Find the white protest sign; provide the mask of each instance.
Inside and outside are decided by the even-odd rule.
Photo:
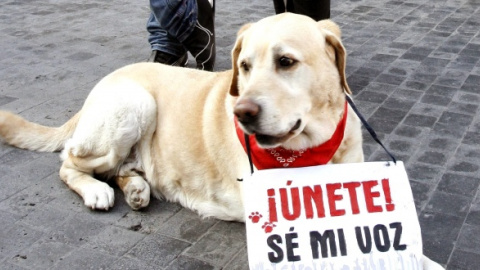
[[[342,270],[365,269],[421,269],[422,247],[420,228],[410,186],[403,163],[371,162],[369,163],[340,164],[290,169],[276,169],[256,171],[253,175],[244,178],[244,200],[246,212],[247,242],[250,269],[275,269],[304,270],[337,269]]]

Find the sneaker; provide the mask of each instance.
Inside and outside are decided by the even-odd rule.
[[[179,59],[178,57],[161,51],[155,50],[153,50],[148,60],[148,62],[152,62],[165,64],[167,65],[184,67],[187,65],[188,61],[188,56],[186,52],[183,56],[182,55]]]
[[[214,0],[211,4],[208,0],[197,0],[198,14],[197,22],[193,31],[187,39],[182,43],[186,48],[194,57],[197,63],[197,68],[202,70],[213,71],[215,59],[215,47],[214,24]]]

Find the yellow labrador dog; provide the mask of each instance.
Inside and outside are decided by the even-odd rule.
[[[350,93],[345,76],[346,52],[340,40],[340,28],[329,20],[316,22],[307,17],[287,13],[267,18],[253,24],[246,25],[240,30],[232,53],[234,70],[213,73],[152,63],[140,63],[121,68],[102,79],[93,89],[79,112],[61,127],[53,128],[31,123],[12,113],[0,111],[0,135],[6,143],[25,149],[43,151],[62,151],[61,179],[83,198],[85,205],[93,209],[108,209],[113,206],[114,193],[109,185],[94,178],[96,174],[115,180],[124,193],[128,204],[135,210],[148,205],[151,191],[156,197],[179,203],[203,216],[229,220],[244,221],[241,183],[236,180],[249,172],[249,162],[237,133],[239,129],[255,138],[259,148],[270,149],[279,147],[288,151],[310,149],[329,141],[338,128],[340,121],[344,123],[341,139],[327,163],[363,162],[362,141],[359,120],[345,102],[345,95]],[[443,269],[425,257],[424,267],[430,269]]]
[[[246,25],[240,30],[233,51],[233,70],[215,73],[151,63],[139,63],[119,69],[104,78],[93,88],[81,110],[63,126],[54,128],[37,125],[8,112],[0,111],[0,135],[6,143],[22,148],[41,151],[62,151],[61,179],[83,198],[85,205],[93,209],[110,209],[114,204],[114,191],[109,185],[93,177],[97,175],[115,179],[125,195],[127,203],[135,210],[148,205],[151,192],[157,197],[178,203],[203,215],[226,220],[244,221],[241,182],[236,181],[249,171],[248,159],[236,133],[234,118],[238,118],[238,125],[243,131],[256,137],[260,148],[282,147],[289,150],[312,148],[329,140],[345,113],[345,93],[350,93],[345,77],[345,51],[340,41],[340,31],[337,25],[330,21],[315,22],[307,17],[291,14],[285,14],[264,19],[254,24]],[[363,162],[362,141],[359,121],[353,112],[347,114],[343,140],[329,162]]]

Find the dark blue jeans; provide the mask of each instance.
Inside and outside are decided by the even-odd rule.
[[[196,24],[198,12],[196,0],[150,0],[151,14],[147,24],[147,31],[150,33],[149,40],[152,50],[157,50],[180,57],[184,55],[187,51],[182,43],[192,32]]]

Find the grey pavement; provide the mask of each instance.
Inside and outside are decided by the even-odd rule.
[[[480,0],[412,0],[402,1],[360,0],[338,1],[332,0],[332,18],[342,27],[344,43],[348,52],[348,79],[358,105],[387,145],[399,159],[404,161],[410,178],[422,231],[425,254],[450,269],[480,270]],[[107,212],[92,211],[83,206],[82,201],[58,177],[59,162],[58,153],[33,153],[0,144],[0,269],[248,269],[244,224],[204,219],[178,205],[154,200],[146,210],[137,212],[129,209],[117,188],[114,208]],[[90,90],[99,79],[121,66],[146,60],[150,52],[145,27],[149,12],[148,1],[60,0],[1,0],[0,5],[0,109],[16,112],[30,120],[53,126],[61,125],[79,109]],[[218,0],[216,17],[217,71],[230,68],[230,53],[237,31],[242,24],[274,14],[271,0]],[[387,160],[383,151],[365,134],[365,154],[367,160]]]

